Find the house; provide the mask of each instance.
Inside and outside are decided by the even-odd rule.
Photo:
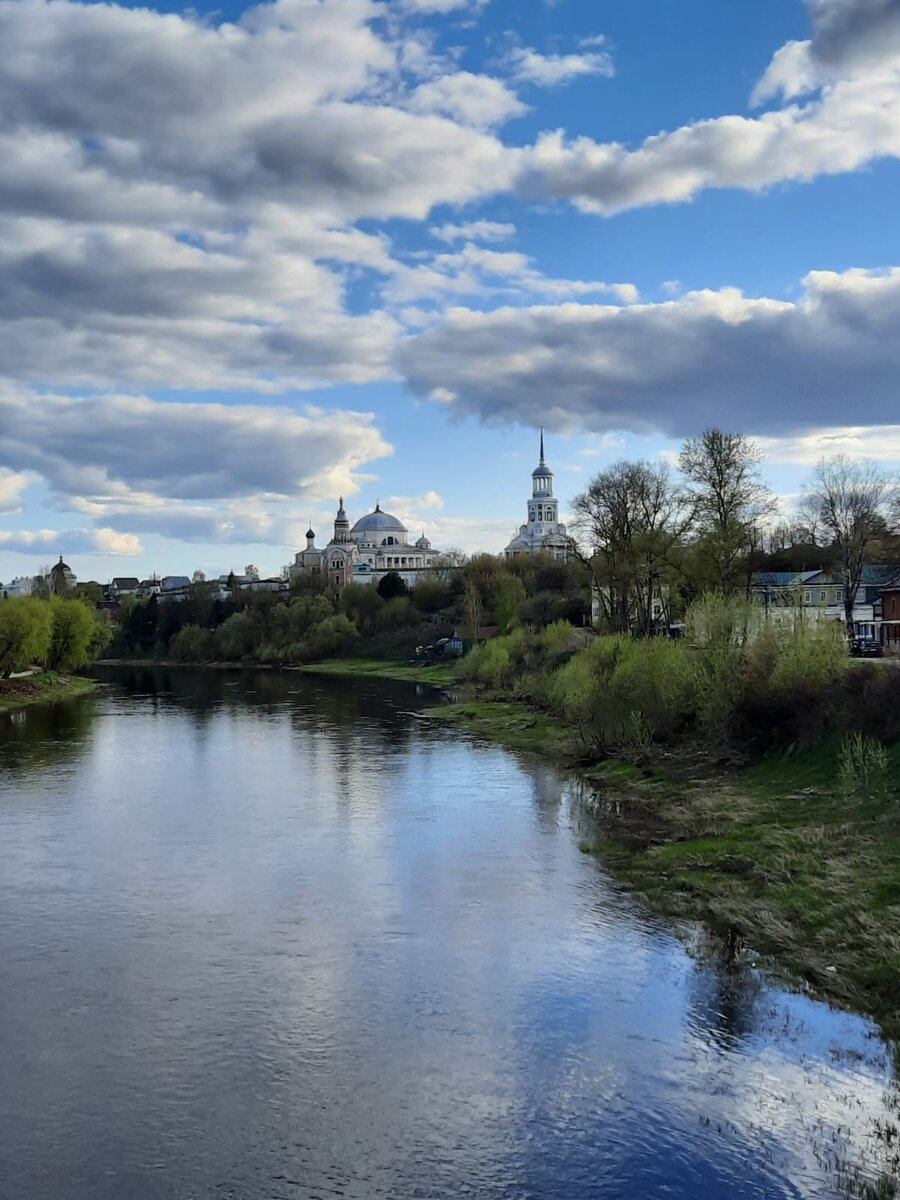
[[[900,656],[900,580],[892,586],[882,589],[880,596],[881,640],[885,653]]]
[[[845,622],[845,584],[840,570],[826,571],[820,570],[801,572],[760,572],[753,575],[750,595],[773,616],[787,618],[788,610],[800,606],[807,617],[814,615],[815,619]],[[881,607],[880,597],[883,589],[895,581],[900,581],[900,566],[867,564],[863,568],[852,616],[852,635],[857,638],[878,639],[880,635]]]
[[[35,581],[33,577],[16,577],[8,584],[0,586],[0,595],[3,599],[24,596],[29,596],[34,592]]]
[[[134,595],[138,590],[140,586],[140,580],[136,577],[114,577],[106,588],[107,595],[110,599],[114,599],[127,595]]]

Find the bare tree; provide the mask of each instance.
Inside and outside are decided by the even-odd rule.
[[[244,568],[244,573],[245,577],[254,582],[259,581],[260,576],[258,567],[253,564],[247,564]]]
[[[884,532],[892,503],[896,503],[896,489],[889,476],[872,462],[851,460],[842,454],[828,459],[822,459],[806,483],[802,507],[810,525],[830,540],[837,555],[842,580],[846,627],[849,637],[853,629],[853,611],[862,581],[863,569],[875,543]]]
[[[593,477],[586,491],[573,498],[573,555],[589,568],[606,625],[620,632],[635,627],[647,634],[651,631],[655,598],[668,592],[660,589],[660,574],[673,566],[674,553],[685,533],[686,515],[666,465],[642,460],[634,462],[620,461]]]
[[[756,443],[741,434],[724,432],[711,427],[697,437],[684,441],[679,457],[679,468],[686,481],[686,491],[705,559],[711,567],[713,585],[727,595],[750,583],[744,572],[748,557],[759,544],[759,530],[776,509],[775,499],[761,475],[762,453]]]
[[[430,577],[442,583],[448,583],[458,569],[466,564],[468,557],[463,551],[457,548],[452,548],[434,557],[430,573]]]
[[[206,574],[200,569],[198,569],[193,572],[192,579],[192,583],[197,584],[201,584],[206,582]]]

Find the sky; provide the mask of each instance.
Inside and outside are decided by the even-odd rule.
[[[193,7],[0,0],[0,581],[31,573],[63,554],[80,579],[238,570],[252,561],[266,575],[290,561],[311,522],[324,545],[340,493],[353,520],[379,503],[439,546],[498,552],[523,520],[542,425],[562,510],[595,472],[622,457],[672,457],[681,440],[713,424],[753,436],[767,453],[767,477],[787,507],[820,457],[840,451],[900,467],[900,0],[405,0],[297,0]]]

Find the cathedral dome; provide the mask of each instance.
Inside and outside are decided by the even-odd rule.
[[[352,528],[351,533],[355,534],[408,533],[406,527],[394,516],[381,510],[377,504],[375,510],[359,519]]]

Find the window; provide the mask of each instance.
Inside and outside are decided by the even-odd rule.
[[[811,602],[811,591],[807,589],[804,593],[804,602],[808,604]]]
[[[838,587],[835,591],[835,602],[843,602],[843,589]]]
[[[827,602],[827,592],[824,588],[820,592],[820,602],[825,603]]]

